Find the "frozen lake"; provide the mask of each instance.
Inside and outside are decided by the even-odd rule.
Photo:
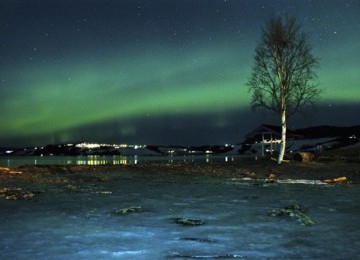
[[[120,172],[110,175],[110,182],[82,183],[76,192],[69,192],[59,185],[37,186],[27,186],[26,189],[41,189],[47,191],[31,201],[23,201],[0,200],[0,259],[183,259],[190,258],[209,259],[230,257],[287,259],[292,258],[309,259],[356,258],[360,253],[360,186],[327,187],[322,185],[286,184],[265,186],[253,183],[245,183],[228,179],[221,180],[208,177],[178,177],[175,182],[170,180],[164,175],[160,177],[139,177],[127,172]],[[292,204],[300,204],[315,222],[315,226],[305,226],[291,218],[270,217],[266,214],[271,209],[284,207]],[[205,220],[206,224],[198,226],[183,226],[174,222],[174,218],[185,217]],[[115,215],[114,210],[131,206],[141,206],[144,211],[125,215]]]

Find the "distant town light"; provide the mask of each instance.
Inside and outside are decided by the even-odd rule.
[[[261,142],[266,144],[277,143],[281,143],[281,139],[273,139],[267,140],[265,139]]]
[[[100,148],[101,146],[100,144],[92,143],[79,143],[81,144],[77,144],[76,147],[79,148],[86,148],[91,149],[96,148]]]

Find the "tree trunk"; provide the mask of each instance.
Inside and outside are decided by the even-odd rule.
[[[287,127],[286,120],[287,122],[286,112],[286,108],[283,108],[281,112],[281,130],[282,128],[281,137],[281,142],[279,154],[277,162],[280,165],[282,162],[284,158],[286,145],[286,133]]]

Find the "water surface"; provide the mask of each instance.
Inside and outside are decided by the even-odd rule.
[[[132,156],[123,156],[119,155],[115,156],[100,156],[96,155],[80,156],[0,156],[0,167],[17,167],[25,165],[96,165],[118,165],[135,164],[149,162],[174,163],[175,162],[196,162],[205,163],[228,162],[240,161],[254,158],[252,156],[234,155],[215,155],[209,154],[207,155],[195,155],[173,156]]]

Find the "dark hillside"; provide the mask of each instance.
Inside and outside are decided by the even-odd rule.
[[[348,137],[354,135],[357,137],[360,137],[360,125],[347,127],[341,127],[322,125],[324,126],[319,126],[300,129],[295,130],[294,132],[299,135],[301,135],[306,139],[318,138],[329,137]]]

